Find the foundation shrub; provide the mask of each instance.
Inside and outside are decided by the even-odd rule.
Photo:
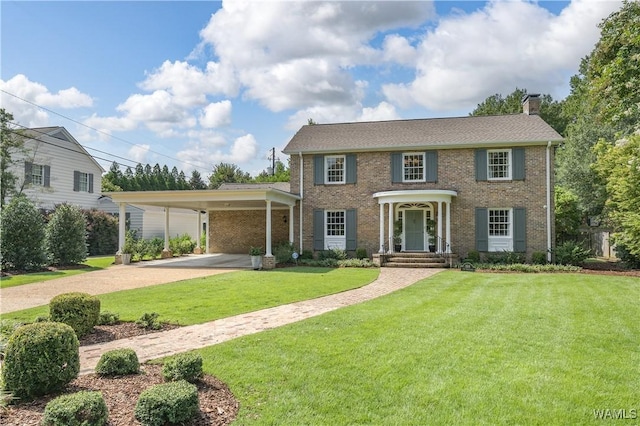
[[[139,397],[134,412],[135,418],[145,426],[162,426],[168,424],[178,424],[186,422],[194,417],[198,410],[198,392],[196,386],[184,380],[166,383],[152,386],[142,392]]]
[[[174,255],[179,255],[192,253],[197,243],[191,239],[190,235],[185,233],[185,234],[171,238],[169,242],[170,249]]]
[[[368,254],[366,249],[361,247],[357,248],[356,247],[355,255],[356,259],[368,259]]]
[[[136,352],[132,349],[125,348],[121,349],[117,349],[106,352],[100,357],[96,367],[96,373],[100,375],[126,375],[139,373],[139,361]]]
[[[166,381],[174,381],[185,380],[189,382],[194,382],[201,378],[203,374],[202,366],[203,362],[201,355],[197,353],[192,352],[181,354],[167,360],[162,369],[162,375]]]
[[[275,257],[277,263],[288,263],[292,261],[292,255],[295,250],[294,246],[289,242],[283,242],[275,245],[273,249],[273,254]]]
[[[471,250],[467,255],[466,261],[467,260],[474,263],[479,263],[480,261],[480,253],[476,250]]]
[[[578,243],[572,241],[568,241],[556,247],[555,252],[555,260],[557,264],[579,266],[583,264],[584,262],[591,254],[590,250],[585,249]]]
[[[49,317],[51,321],[60,322],[67,324],[73,328],[78,336],[81,337],[91,332],[98,323],[100,315],[100,300],[96,297],[86,293],[74,292],[72,293],[66,293],[56,296],[50,301],[49,308],[50,313]]]
[[[66,324],[53,322],[44,322],[24,325],[16,330],[9,339],[5,348],[5,355],[2,371],[2,380],[7,391],[11,392],[17,398],[26,399],[51,393],[59,390],[78,376],[80,366],[79,357],[79,345],[77,337],[73,329]]]
[[[543,265],[547,264],[547,253],[537,251],[539,252],[533,252],[532,254],[532,258],[531,263],[535,265]]]
[[[75,393],[61,396],[52,400],[46,405],[41,426],[99,426],[106,425],[108,418],[108,409],[101,392],[93,391],[82,391]]]
[[[86,231],[87,225],[85,217],[80,209],[69,204],[60,204],[54,211],[49,222],[46,226],[46,245],[48,249],[51,263],[55,265],[69,265],[81,263],[87,259],[87,236]]]
[[[90,256],[101,255],[109,255],[115,253],[118,249],[118,220],[110,214],[94,209],[89,210],[83,210],[86,219],[87,245],[88,251]]]
[[[15,196],[0,212],[0,259],[1,269],[37,270],[47,263],[47,257],[45,247],[45,225],[43,217],[31,201],[24,196]]]

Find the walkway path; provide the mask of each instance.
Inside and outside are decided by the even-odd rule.
[[[140,362],[201,348],[230,340],[242,336],[252,334],[312,317],[347,306],[373,299],[408,286],[443,270],[440,269],[403,269],[381,268],[379,278],[370,284],[360,288],[322,297],[239,315],[201,324],[184,327],[167,331],[113,341],[80,348],[81,374],[92,373],[101,355],[107,351],[118,348],[131,348],[135,350]]]

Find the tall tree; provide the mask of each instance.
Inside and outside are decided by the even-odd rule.
[[[212,174],[209,179],[209,189],[218,189],[222,183],[246,183],[251,181],[250,174],[243,172],[236,164],[225,163],[221,162],[213,167]]]
[[[193,170],[190,178],[188,184],[189,182],[190,189],[196,190],[200,190],[208,188],[206,184],[203,180],[200,174],[197,170]]]
[[[254,182],[290,182],[290,171],[288,167],[286,167],[284,163],[279,160],[277,160],[275,164],[275,168],[273,174],[271,174],[266,171],[262,171],[259,175],[254,178]]]
[[[2,108],[0,110],[0,209],[4,207],[7,196],[14,194],[18,177],[11,169],[15,162],[13,155],[20,151],[24,151],[24,136],[18,131],[8,126],[13,119],[13,115]]]

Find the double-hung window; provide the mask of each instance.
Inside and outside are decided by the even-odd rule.
[[[345,210],[326,210],[326,237],[345,237]]]
[[[78,176],[79,176],[79,187],[78,187],[80,192],[89,192],[89,178],[87,173],[84,173],[80,172]]]
[[[513,251],[512,226],[512,218],[511,209],[489,209],[488,214],[489,224],[488,222],[489,246],[489,251],[497,252],[504,251]]]
[[[511,149],[505,149],[501,150],[487,150],[487,176],[489,180],[511,180],[511,167],[512,163],[511,158]]]
[[[403,182],[425,182],[425,153],[403,153]]]
[[[31,167],[31,177],[30,181],[32,185],[37,186],[44,186],[44,177],[45,175],[44,170],[44,166],[36,164],[32,164]]]
[[[325,183],[330,184],[345,184],[345,155],[331,156],[328,155],[324,157],[325,163]]]

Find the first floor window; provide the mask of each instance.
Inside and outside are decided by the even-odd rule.
[[[403,182],[421,182],[425,181],[425,153],[404,153],[403,156]]]
[[[506,180],[511,179],[511,150],[491,150],[487,151],[488,179],[491,180]]]
[[[325,171],[326,169],[325,183],[330,184],[341,184],[345,183],[345,155],[339,156],[325,156]]]
[[[339,236],[341,237],[345,235],[345,213],[344,209],[339,211],[326,211],[326,237],[332,237]]]
[[[510,211],[509,209],[489,209],[489,237],[508,237],[511,235],[510,228],[511,228]]]

